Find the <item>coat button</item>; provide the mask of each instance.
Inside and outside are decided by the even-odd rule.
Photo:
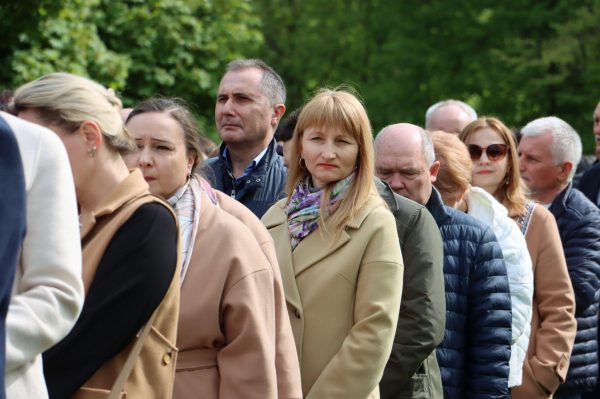
[[[262,179],[258,178],[257,177],[256,182],[260,182],[261,180]]]
[[[300,314],[298,310],[296,308],[295,313],[295,317],[299,319],[300,319]]]
[[[171,351],[166,352],[163,357],[163,362],[167,365],[169,365],[171,361],[172,357]]]
[[[251,181],[252,180],[247,180],[246,182],[248,185]]]

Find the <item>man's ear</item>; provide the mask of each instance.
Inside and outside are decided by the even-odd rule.
[[[440,165],[439,161],[435,161],[430,167],[429,169],[431,178],[431,183],[433,183],[436,181],[439,170]]]
[[[560,172],[558,176],[558,179],[562,182],[566,181],[574,166],[572,162],[570,161],[565,161],[562,165],[558,165],[560,166]]]
[[[93,150],[97,152],[100,147],[103,139],[102,134],[98,126],[95,122],[91,121],[84,121],[80,126],[79,130],[82,132],[85,139],[86,145],[88,152]]]
[[[272,115],[271,124],[273,126],[277,126],[277,125],[281,119],[284,114],[286,109],[285,105],[281,104],[278,104],[274,106]]]

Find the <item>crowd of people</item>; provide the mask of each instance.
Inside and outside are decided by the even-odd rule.
[[[279,74],[259,59],[231,61],[218,87],[214,119],[222,143],[218,148],[202,136],[187,105],[177,98],[151,98],[126,111],[115,91],[83,77],[58,72],[45,76],[1,96],[6,112],[0,110],[0,221],[0,297],[0,333],[6,336],[0,398],[107,399],[190,398],[323,399],[412,398],[451,399],[474,398],[556,399],[598,398],[598,326],[600,286],[600,163],[575,176],[583,154],[580,136],[570,125],[556,116],[542,116],[514,133],[497,117],[481,116],[463,101],[443,100],[425,111],[425,128],[395,120],[374,137],[366,109],[352,88],[319,89],[300,108],[286,115],[286,88]],[[594,131],[600,155],[600,103],[594,113]]]

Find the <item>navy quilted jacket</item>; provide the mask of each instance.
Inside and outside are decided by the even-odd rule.
[[[466,214],[443,205],[439,192],[434,188],[427,206],[440,228],[444,247],[444,273],[446,296],[446,327],[443,341],[436,349],[442,380],[445,399],[482,398],[505,398],[508,392],[509,361],[511,353],[511,304],[509,284],[501,248],[492,230],[480,221]]]
[[[221,145],[219,157],[206,160],[203,173],[214,188],[227,194],[243,204],[260,219],[273,204],[285,196],[284,192],[287,175],[287,169],[284,165],[283,158],[275,150],[277,145],[274,138],[266,153],[253,172],[248,176],[236,187],[235,179],[223,155],[225,143]]]
[[[598,315],[600,295],[600,213],[596,205],[587,199],[579,190],[575,189],[570,185],[554,200],[549,210],[555,216],[563,246],[568,269],[575,295],[576,305],[577,332],[571,356],[566,382],[558,388],[557,394],[575,394],[593,389],[598,381]]]

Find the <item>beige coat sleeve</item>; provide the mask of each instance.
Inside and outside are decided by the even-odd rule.
[[[569,358],[573,347],[576,331],[576,322],[574,317],[575,305],[574,295],[568,272],[557,225],[552,215],[548,213],[539,229],[539,245],[536,272],[534,277],[535,285],[535,298],[538,304],[539,315],[542,322],[536,333],[536,356],[529,360],[530,366],[537,381],[550,392],[554,392],[564,380],[567,374]]]
[[[223,399],[251,398],[262,399],[277,399],[277,380],[275,368],[275,333],[273,276],[261,252],[260,257],[252,256],[240,262],[265,262],[265,268],[245,276],[231,286],[223,296],[221,308],[222,322],[227,345],[218,353],[217,361],[221,378],[219,397]]]
[[[319,399],[323,398],[334,399],[365,399],[377,387],[390,354],[398,320],[403,280],[403,263],[394,219],[390,212],[381,208],[370,214],[359,229],[375,229],[367,246],[361,262],[357,281],[354,311],[354,325],[350,330],[340,349],[322,372],[306,397],[308,399]]]

